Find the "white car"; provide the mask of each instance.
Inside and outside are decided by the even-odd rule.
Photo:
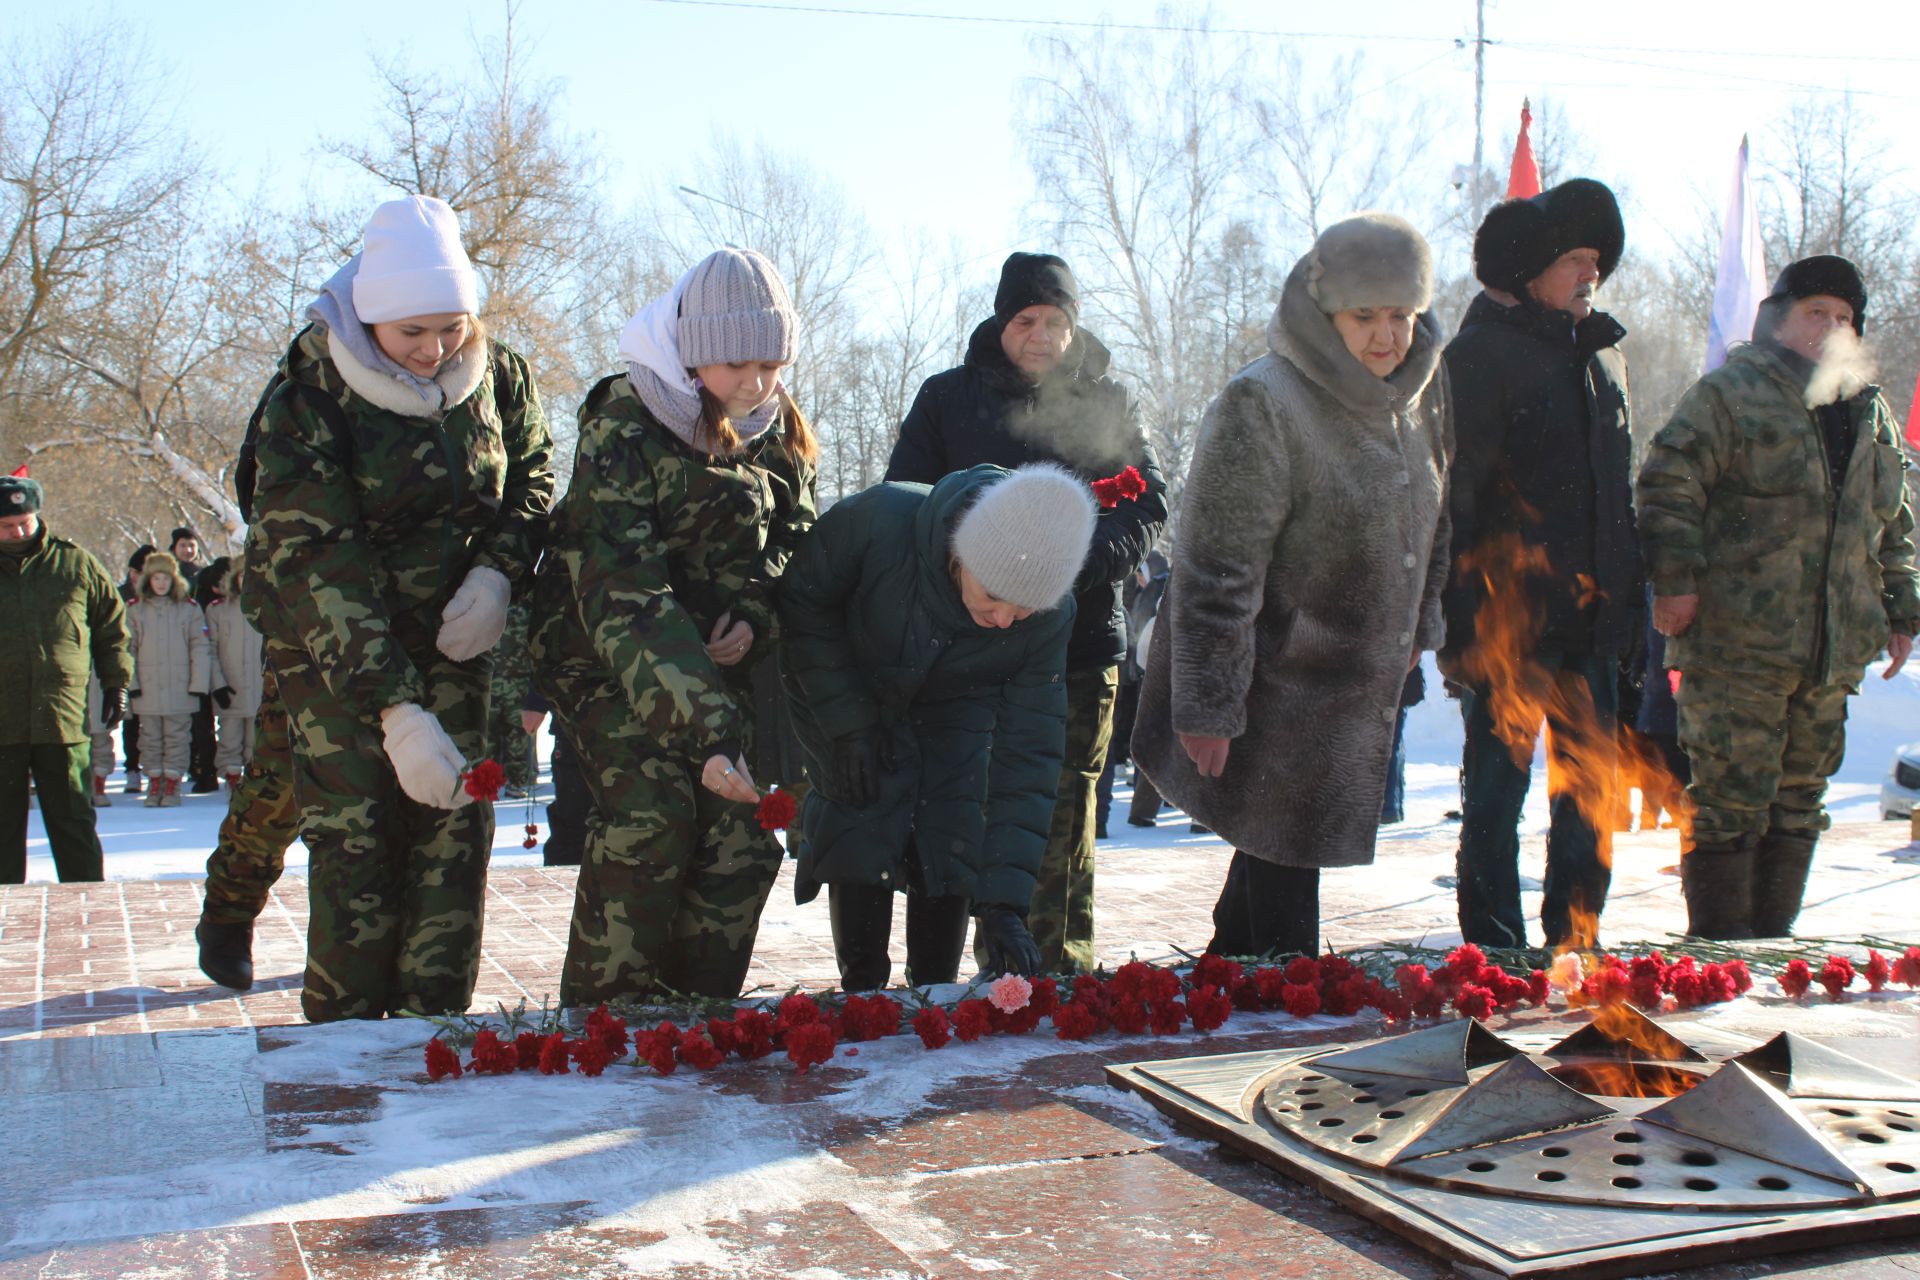
[[[1883,780],[1880,801],[1883,819],[1887,820],[1909,818],[1920,798],[1920,742],[1907,744],[1897,749],[1888,776]]]

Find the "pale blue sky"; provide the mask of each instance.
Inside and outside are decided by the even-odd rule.
[[[653,182],[682,182],[715,127],[800,155],[837,178],[883,233],[914,226],[961,238],[987,275],[1017,235],[1032,181],[1013,129],[1022,80],[1038,69],[1030,44],[1040,26],[792,11],[790,0],[767,0],[765,9],[635,0],[525,0],[520,23],[533,77],[562,79],[561,118],[596,135],[610,160],[616,204]],[[1524,95],[1552,95],[1594,150],[1593,175],[1629,186],[1641,216],[1629,225],[1629,243],[1664,252],[1665,229],[1690,223],[1695,185],[1720,198],[1740,133],[1754,131],[1757,162],[1768,158],[1763,130],[1805,86],[1855,89],[1860,107],[1894,124],[1920,114],[1920,8],[1910,0],[1852,0],[1823,7],[1775,0],[1621,0],[1608,4],[1499,0],[1490,4],[1487,130],[1492,162]],[[0,2],[6,31],[34,33],[66,20],[109,20],[150,45],[183,93],[171,108],[240,192],[337,184],[343,170],[319,151],[322,138],[365,136],[375,112],[370,59],[376,54],[418,69],[470,67],[473,30],[491,37],[502,25],[500,3],[395,4],[392,0],[337,0],[297,5],[220,0]],[[1335,34],[1302,47],[1343,54],[1363,35],[1373,81],[1425,86],[1453,111],[1434,153],[1436,180],[1471,155],[1472,53],[1449,42],[1472,36],[1473,0],[1379,0],[1355,6],[1293,0],[1220,0],[1210,8],[1215,27]],[[820,0],[824,7],[1021,19],[1157,21],[1152,0],[930,0]],[[1909,127],[1889,158],[1920,185],[1920,136]],[[1275,36],[1220,35],[1260,67],[1275,55]],[[1822,30],[1800,14],[1844,12],[1847,25]]]

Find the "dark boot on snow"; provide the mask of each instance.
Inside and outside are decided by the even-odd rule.
[[[1749,836],[1726,842],[1704,841],[1694,843],[1685,849],[1679,867],[1689,918],[1687,935],[1710,940],[1744,940],[1754,936],[1751,923],[1755,867],[1754,838]]]
[[[211,921],[203,917],[196,926],[195,935],[199,945],[199,966],[205,975],[219,985],[235,990],[243,991],[251,989],[254,980],[251,947],[253,936],[253,922],[227,923]]]
[[[1790,936],[1802,903],[1817,840],[1817,833],[1770,830],[1760,838],[1756,849],[1752,915],[1753,937],[1768,938]]]

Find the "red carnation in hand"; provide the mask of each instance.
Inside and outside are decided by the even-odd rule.
[[[925,1048],[930,1050],[942,1048],[950,1041],[952,1033],[951,1024],[944,1010],[936,1006],[927,1006],[916,1012],[911,1019],[911,1029],[921,1040]]]
[[[1800,958],[1789,962],[1778,978],[1780,986],[1789,997],[1797,999],[1805,995],[1812,982],[1812,972],[1808,963]]]
[[[680,1060],[697,1070],[706,1071],[718,1066],[727,1055],[712,1042],[701,1027],[696,1026],[685,1033],[679,1043],[676,1050]]]
[[[504,768],[491,758],[486,758],[462,775],[465,792],[476,800],[490,803],[494,801],[505,784]]]
[[[458,1055],[436,1035],[425,1045],[425,1062],[429,1079],[436,1082],[445,1077],[459,1078],[463,1071]]]
[[[784,1040],[788,1057],[794,1064],[797,1072],[804,1074],[810,1067],[831,1060],[837,1043],[831,1027],[824,1023],[816,1021],[794,1027],[786,1033]]]
[[[1851,960],[1842,955],[1828,955],[1819,976],[1819,981],[1834,1001],[1841,1000],[1846,989],[1855,980],[1856,972]]]
[[[1290,1015],[1299,1018],[1310,1017],[1319,1012],[1321,1005],[1320,991],[1317,986],[1301,983],[1286,983],[1281,994],[1283,1006]]]
[[[785,830],[791,827],[797,816],[798,803],[791,793],[781,789],[777,785],[763,795],[756,808],[754,816],[762,828],[768,831]]]
[[[1218,987],[1211,985],[1204,985],[1191,992],[1187,998],[1188,1015],[1195,1030],[1202,1033],[1209,1033],[1225,1024],[1232,1012],[1232,1002],[1230,997]]]
[[[1113,478],[1092,480],[1091,487],[1099,506],[1103,509],[1115,509],[1122,497],[1117,479]]]
[[[1129,465],[1113,478],[1119,494],[1124,499],[1133,500],[1143,496],[1147,490],[1147,485],[1142,475],[1135,466]]]
[[[1878,992],[1883,990],[1893,972],[1892,964],[1879,951],[1870,949],[1868,961],[1863,971],[1871,991]]]

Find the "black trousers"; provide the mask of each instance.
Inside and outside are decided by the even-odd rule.
[[[1229,956],[1268,956],[1317,955],[1319,951],[1319,869],[1281,866],[1236,850],[1213,914],[1215,932],[1206,949],[1208,953]]]
[[[1464,940],[1478,945],[1517,948],[1529,946],[1520,898],[1518,821],[1530,785],[1533,736],[1521,745],[1525,763],[1515,763],[1513,748],[1496,735],[1488,697],[1476,689],[1465,696],[1464,801],[1461,838],[1457,858],[1457,905]],[[1547,947],[1573,939],[1575,914],[1596,919],[1604,906],[1611,875],[1611,830],[1598,830],[1582,816],[1573,796],[1564,791],[1552,795],[1541,918]],[[1552,712],[1548,715],[1549,753],[1561,762],[1576,751],[1613,770],[1616,714],[1617,662],[1605,657],[1537,655],[1534,661],[1541,680],[1555,686],[1561,702],[1593,712],[1584,725]],[[1612,793],[1612,777],[1599,781]]]
[[[216,774],[217,740],[215,717],[210,697],[200,697],[198,709],[192,715],[191,722],[189,774],[193,790],[199,792],[217,789],[218,781]]]
[[[894,886],[836,883],[828,885],[830,922],[843,991],[866,991],[887,987],[891,971],[889,949],[896,892]],[[904,859],[907,903],[906,934],[906,981],[914,986],[955,982],[971,922],[970,899],[959,895],[937,896],[926,894],[916,849],[910,842]]]
[[[90,742],[21,745],[0,747],[0,884],[23,884],[26,873],[26,837],[31,777],[58,877],[62,883],[103,880],[103,851],[96,832],[93,803]]]

